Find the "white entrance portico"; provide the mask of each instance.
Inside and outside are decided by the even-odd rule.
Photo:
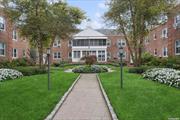
[[[96,55],[98,62],[106,62],[107,60],[107,40],[108,38],[103,34],[96,31],[92,29],[89,28],[75,35],[74,36],[72,42],[72,62],[80,62],[82,57],[85,56],[92,55]]]

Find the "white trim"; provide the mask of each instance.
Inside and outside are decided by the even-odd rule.
[[[2,42],[0,42],[0,44],[4,44],[4,49],[3,47],[4,51],[4,55],[0,55],[1,57],[5,57],[6,55],[6,44]]]
[[[6,21],[4,16],[0,16],[0,18],[2,18],[3,19],[4,29],[0,29],[0,31],[6,31]]]
[[[17,59],[18,57],[18,49],[17,48],[13,48],[13,52],[11,53],[13,53],[12,57],[13,59]],[[15,55],[14,50],[16,50],[16,57],[13,55]]]

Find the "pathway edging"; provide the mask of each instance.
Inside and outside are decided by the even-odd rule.
[[[69,94],[72,90],[76,84],[79,79],[80,79],[81,75],[79,75],[76,79],[68,90],[63,96],[59,102],[57,104],[53,110],[44,120],[52,120],[57,112],[64,102],[68,96]]]
[[[112,120],[118,120],[116,113],[115,113],[113,108],[111,104],[105,91],[103,87],[99,77],[98,74],[96,76],[98,80],[99,85],[104,98],[108,107],[108,109],[112,118]]]

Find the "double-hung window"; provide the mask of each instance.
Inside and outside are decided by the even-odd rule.
[[[5,21],[4,17],[0,16],[0,31],[4,31],[5,29]]]
[[[12,39],[16,41],[17,39],[17,32],[15,28],[13,31],[12,37],[14,38]]]
[[[54,59],[60,59],[61,57],[61,56],[60,52],[55,52],[54,55]]]
[[[161,34],[162,38],[168,38],[168,29],[166,28],[165,27],[162,31],[162,36]]]
[[[14,48],[13,47],[13,51],[12,54],[13,58],[18,58],[18,49]]]
[[[180,40],[177,40],[175,43],[175,53],[176,55],[180,55]]]
[[[5,56],[5,44],[4,43],[0,43],[0,56]]]

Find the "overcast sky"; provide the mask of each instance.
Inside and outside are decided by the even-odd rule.
[[[105,5],[106,1],[107,0],[66,0],[69,5],[70,3],[70,5],[78,7],[83,10],[86,14],[87,18],[89,18],[91,21],[90,22],[84,21],[80,26],[81,29],[83,29],[87,27],[88,26],[90,26],[95,29],[103,28],[107,28],[104,26],[106,26],[102,17],[104,14],[106,10],[107,12],[107,6]]]

